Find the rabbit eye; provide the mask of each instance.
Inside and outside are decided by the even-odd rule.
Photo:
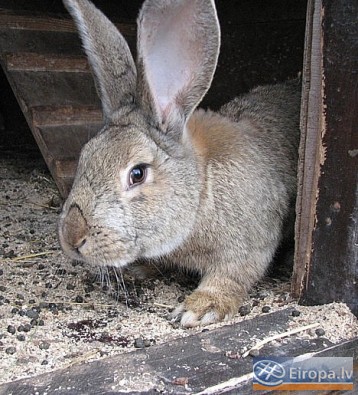
[[[140,164],[142,165],[138,165],[132,168],[129,175],[129,186],[132,187],[140,184],[144,182],[146,178],[147,173],[147,169],[146,165]]]

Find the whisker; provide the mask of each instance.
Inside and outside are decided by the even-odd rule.
[[[124,280],[123,273],[121,269],[119,269],[120,271],[120,277],[122,288],[123,289],[126,302],[126,306],[128,310],[129,307],[129,294]]]
[[[125,295],[126,292],[125,287],[121,286],[121,284],[120,280],[118,276],[117,269],[115,268],[113,268],[113,272],[116,280],[117,288],[117,293],[118,295],[117,300],[122,291],[123,291]],[[120,267],[118,270],[122,271],[121,270]]]
[[[105,266],[106,270],[106,281],[108,289],[111,290],[112,288],[112,287],[111,281],[110,274],[108,266]]]
[[[164,278],[165,276],[161,269],[160,270],[160,266],[159,266],[153,261],[149,261],[149,264],[155,267],[155,268],[162,277]]]

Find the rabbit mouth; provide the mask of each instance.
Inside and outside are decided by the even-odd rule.
[[[98,240],[87,237],[82,243],[76,247],[70,246],[65,242],[61,244],[64,251],[70,258],[84,262],[92,266],[111,266],[119,268],[124,267],[128,265],[137,259],[137,254],[129,248],[130,249],[125,248],[124,243],[119,243],[116,241],[106,240],[102,246],[101,243],[105,240]]]
[[[110,267],[123,268],[127,266],[131,263],[136,260],[137,256],[132,256],[133,254],[126,253],[126,251],[115,251],[111,250],[109,251],[104,249],[96,248],[93,251],[93,244],[87,241],[75,248],[67,246],[66,242],[61,242],[61,246],[66,255],[72,259],[76,261],[84,262],[89,265],[93,267]]]
[[[111,266],[119,268],[124,267],[128,265],[137,259],[136,248],[129,248],[125,242],[118,242],[118,240],[113,240],[105,238],[100,238],[87,234],[81,238],[76,239],[76,241],[70,238],[64,227],[60,225],[59,230],[59,238],[61,247],[64,253],[70,258],[76,261],[80,261],[93,266],[99,267]]]

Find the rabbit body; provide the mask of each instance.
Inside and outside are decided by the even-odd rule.
[[[225,105],[217,113],[194,109],[209,87],[217,62],[220,35],[213,1],[146,0],[139,17],[138,57],[136,68],[123,38],[107,18],[87,0],[65,0],[66,5],[76,21],[96,79],[106,120],[105,128],[83,148],[72,190],[64,206],[59,225],[59,236],[63,250],[71,257],[96,265],[111,265],[121,268],[138,261],[171,265],[197,271],[203,275],[199,287],[173,312],[185,327],[208,324],[230,317],[235,313],[250,287],[263,276],[282,238],[283,226],[293,214],[296,185],[296,170],[299,133],[300,85],[297,81],[257,88]],[[192,27],[185,40],[182,33],[188,23]],[[119,79],[124,80],[122,88],[116,87]],[[168,57],[162,48],[173,52]],[[119,54],[110,56],[114,48]],[[167,58],[162,65],[162,57]]]
[[[167,257],[168,261],[191,270],[198,271],[204,275],[197,290],[175,311],[174,315],[183,313],[181,321],[186,327],[209,323],[228,318],[237,311],[247,292],[265,273],[283,236],[283,228],[293,235],[293,229],[285,229],[292,224],[296,189],[297,159],[299,135],[299,123],[297,111],[300,105],[299,81],[293,82],[257,88],[250,93],[223,106],[219,114],[201,110],[194,112],[188,123],[189,130],[196,153],[202,160],[199,172],[203,177],[200,187],[200,201],[194,212],[196,220],[190,235],[179,248]]]

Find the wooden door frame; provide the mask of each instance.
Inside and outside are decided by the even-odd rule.
[[[357,4],[351,1],[308,0],[307,21],[303,78],[303,94],[301,112],[301,138],[297,208],[295,261],[292,286],[293,293],[303,304],[321,304],[336,301],[346,302],[356,315],[358,311],[358,270],[357,266],[358,250],[357,240],[358,230],[358,129],[358,46],[356,17],[358,10]]]

